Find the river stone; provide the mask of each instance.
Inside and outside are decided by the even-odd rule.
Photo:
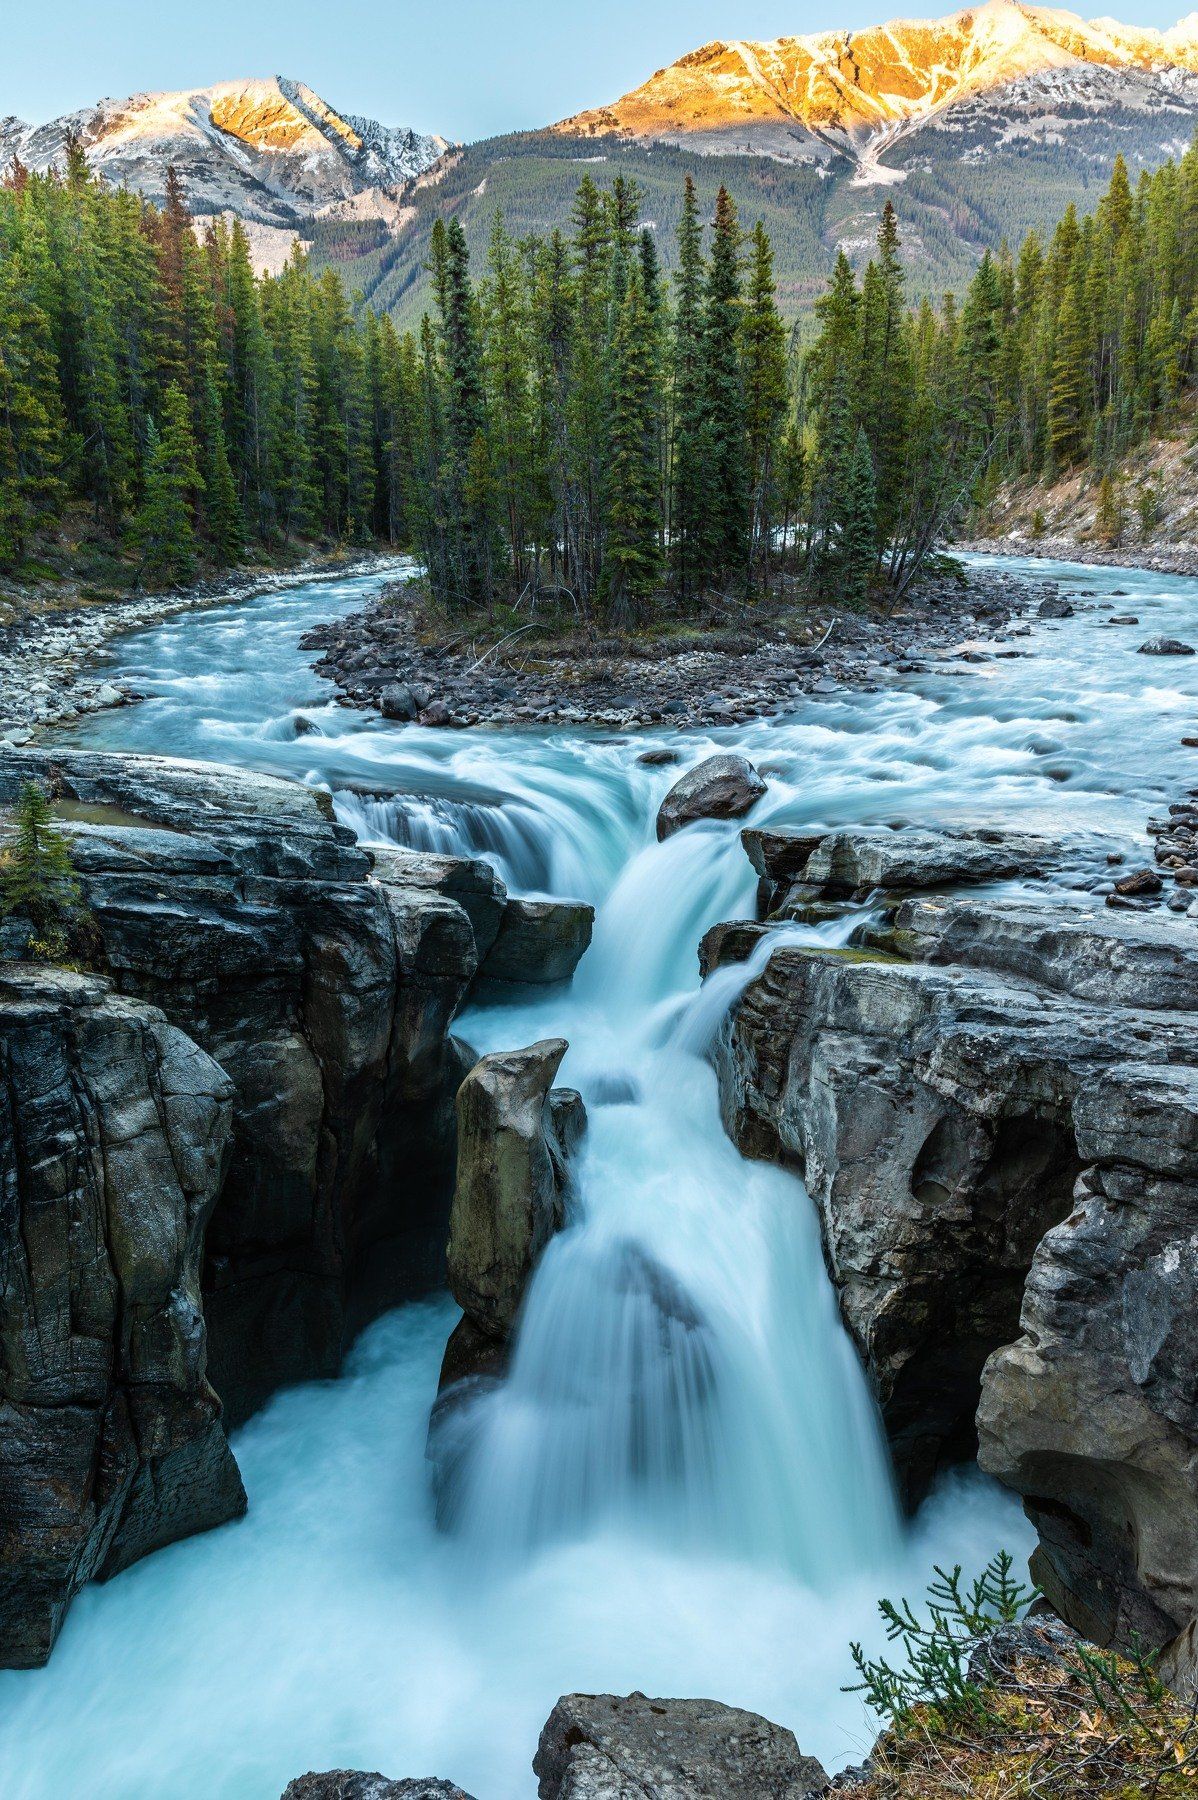
[[[413,722],[417,717],[419,709],[410,687],[401,683],[392,683],[381,690],[378,704],[383,717],[388,720],[399,722]]]
[[[483,859],[459,857],[388,846],[372,848],[370,853],[376,878],[405,889],[431,890],[457,902],[467,914],[473,930],[478,960],[482,963],[494,943],[507,902],[507,888],[490,863]]]
[[[660,1796],[663,1800],[807,1800],[825,1794],[829,1778],[819,1762],[802,1754],[792,1732],[752,1713],[703,1699],[652,1699],[635,1692],[628,1696],[571,1694],[560,1699],[542,1731],[532,1768],[539,1779],[538,1800],[645,1800],[645,1796]]]
[[[1182,655],[1186,656],[1195,654],[1194,647],[1184,642],[1159,634],[1140,644],[1138,653],[1159,656]]]
[[[468,1319],[485,1335],[504,1341],[512,1328],[532,1269],[546,1244],[562,1223],[568,1143],[576,1143],[582,1131],[582,1099],[568,1090],[552,1098],[553,1080],[568,1046],[563,1039],[550,1039],[524,1049],[484,1056],[462,1083],[457,1095],[458,1171],[450,1222],[448,1268],[450,1288]]]
[[[569,981],[591,941],[594,919],[594,907],[580,901],[507,899],[493,944],[481,963],[480,976],[486,981],[517,985],[550,985]]]
[[[733,754],[721,754],[707,758],[682,776],[668,792],[658,812],[656,830],[658,840],[663,841],[690,823],[703,819],[732,819],[746,814],[766,791],[766,785],[747,758]]]
[[[26,1668],[46,1661],[73,1594],[90,1579],[114,1574],[154,1549],[238,1516],[245,1509],[245,1493],[223,1429],[220,1403],[206,1376],[207,1336],[199,1286],[204,1236],[227,1166],[235,1096],[231,1079],[159,1010],[115,993],[109,981],[39,966],[18,964],[0,971],[0,1402],[0,1664]]]
[[[339,1770],[322,1773],[309,1773],[290,1782],[280,1800],[472,1800],[471,1796],[454,1783],[437,1779],[417,1779],[391,1780],[377,1773]]]
[[[1051,595],[1039,603],[1036,614],[1037,618],[1052,620],[1063,620],[1074,616],[1074,608],[1070,601],[1059,595]]]

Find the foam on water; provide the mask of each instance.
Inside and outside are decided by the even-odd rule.
[[[1154,630],[1186,636],[1195,584],[1123,571],[1058,569],[1073,590],[1101,600],[1117,580],[1141,628],[1100,630],[1086,617],[1035,629],[1031,657],[936,671],[875,694],[806,701],[794,715],[729,732],[620,739],[579,732],[438,733],[386,725],[337,705],[296,646],[302,629],[366,599],[379,577],[295,588],[226,610],[178,618],[118,648],[117,671],[151,696],[143,706],[90,721],[74,740],[232,761],[322,784],[364,839],[487,854],[515,890],[581,896],[598,905],[595,940],[570,992],[471,1014],[460,1029],[481,1051],[562,1033],[572,1044],[561,1078],[581,1088],[591,1114],[566,1230],[548,1248],[526,1298],[509,1381],[456,1415],[452,1531],[435,1529],[424,1444],[440,1354],[456,1314],[446,1301],[405,1307],[364,1334],[341,1381],[285,1392],[234,1438],[251,1503],[247,1520],[168,1550],[77,1599],[48,1670],[0,1676],[0,1793],[27,1800],[273,1799],[305,1767],[355,1766],[452,1777],[485,1800],[532,1795],[535,1735],[559,1693],[575,1688],[710,1694],[792,1724],[805,1748],[834,1764],[858,1757],[871,1735],[858,1698],[842,1694],[853,1636],[877,1642],[876,1595],[921,1587],[931,1560],[979,1563],[1001,1542],[1026,1550],[1029,1535],[1013,1502],[974,1476],[947,1483],[910,1526],[898,1520],[877,1420],[823,1269],[813,1208],[794,1177],[741,1160],[722,1131],[706,1051],[736,993],[770,951],[698,988],[695,947],[710,923],[752,914],[753,878],[732,826],[702,825],[656,844],[655,806],[679,770],[638,764],[645,742],[674,746],[684,765],[736,742],[770,778],[753,823],[1016,823],[1070,841],[1086,830],[1142,845],[1145,809],[1187,780],[1178,738],[1194,717],[1198,669],[1152,670],[1134,647]]]

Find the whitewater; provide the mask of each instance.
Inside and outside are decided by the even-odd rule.
[[[536,1735],[560,1693],[576,1690],[706,1695],[774,1717],[832,1768],[864,1756],[874,1731],[852,1682],[851,1639],[878,1644],[877,1597],[921,1590],[933,1561],[977,1565],[1002,1544],[1026,1554],[1031,1538],[1015,1500],[966,1470],[944,1481],[912,1522],[900,1518],[875,1409],[824,1270],[814,1209],[795,1176],[742,1159],[723,1132],[707,1049],[730,1004],[773,947],[700,987],[695,950],[708,925],[753,914],[754,879],[734,825],[703,823],[657,845],[654,813],[679,770],[717,749],[741,748],[769,781],[753,824],[1013,824],[1069,841],[1092,831],[1141,854],[1148,810],[1184,790],[1198,668],[1134,654],[1151,632],[1186,636],[1198,589],[1184,578],[1036,563],[1080,599],[1078,616],[995,646],[1027,654],[941,667],[872,692],[812,698],[784,717],[716,733],[436,732],[387,724],[337,704],[297,646],[305,628],[365,602],[385,575],[326,581],[180,617],[114,646],[108,671],[148,695],[143,705],[89,721],[69,742],[250,765],[323,786],[363,841],[488,856],[514,892],[586,899],[597,907],[595,938],[570,990],[467,1012],[454,1028],[480,1053],[563,1035],[571,1047],[559,1079],[583,1092],[590,1124],[575,1165],[567,1228],[549,1246],[529,1286],[508,1381],[457,1414],[449,1530],[438,1530],[424,1441],[441,1355],[458,1313],[443,1296],[397,1309],[361,1336],[340,1379],[283,1392],[232,1439],[251,1503],[247,1519],[163,1551],[76,1600],[48,1669],[0,1675],[0,1792],[24,1800],[273,1799],[296,1773],[339,1766],[449,1777],[484,1800],[532,1796]],[[787,935],[843,942],[854,921]],[[674,748],[678,766],[645,767],[642,751]],[[1139,615],[1138,628],[1103,626],[1110,613]]]

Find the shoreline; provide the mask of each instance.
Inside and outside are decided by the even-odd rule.
[[[266,592],[324,578],[347,577],[397,567],[406,560],[392,553],[373,552],[354,555],[339,553],[311,556],[294,565],[231,572],[227,577],[208,577],[185,588],[32,614],[0,629],[0,746],[19,747],[32,741],[40,730],[95,712],[135,703],[142,697],[125,685],[109,681],[94,666],[112,639],[147,628],[190,610],[243,602]]]
[[[1152,548],[1146,545],[1105,547],[1075,539],[1047,536],[1035,537],[1012,535],[997,539],[969,539],[948,546],[948,554],[974,554],[1022,560],[1041,559],[1089,566],[1186,576],[1198,576],[1198,548],[1163,545]]]
[[[1012,580],[995,572],[969,570],[963,576],[936,574],[895,614],[838,610],[834,605],[812,605],[788,632],[776,617],[746,607],[734,628],[681,627],[673,640],[551,639],[535,643],[521,631],[489,647],[480,638],[465,644],[463,636],[431,644],[420,641],[417,613],[399,590],[387,588],[367,607],[307,632],[300,647],[315,653],[312,665],[345,703],[394,721],[451,728],[585,725],[616,730],[722,728],[785,712],[806,695],[879,688],[895,676],[1022,652],[992,642],[1058,588],[1051,574]]]

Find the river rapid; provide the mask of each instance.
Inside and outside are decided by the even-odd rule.
[[[489,856],[514,892],[589,899],[598,908],[594,942],[569,993],[467,1013],[457,1028],[480,1052],[561,1034],[572,1044],[560,1078],[582,1090],[590,1115],[570,1221],[533,1276],[508,1384],[457,1419],[453,1530],[437,1532],[423,1447],[440,1357],[457,1312],[446,1298],[400,1308],[362,1335],[340,1380],[284,1392],[232,1439],[251,1503],[247,1519],[171,1548],[77,1598],[48,1669],[0,1675],[0,1790],[8,1800],[272,1800],[302,1770],[346,1766],[452,1778],[483,1800],[527,1800],[537,1731],[560,1693],[576,1690],[708,1695],[779,1719],[832,1768],[863,1756],[874,1732],[851,1681],[850,1639],[877,1644],[876,1597],[921,1590],[933,1561],[978,1564],[1002,1544],[1026,1553],[1030,1536],[1015,1501],[968,1471],[945,1481],[911,1523],[899,1519],[875,1412],[824,1272],[813,1208],[793,1176],[742,1160],[723,1134],[705,1048],[745,974],[725,971],[699,990],[695,948],[710,923],[753,913],[754,880],[733,825],[700,824],[658,846],[653,816],[680,768],[640,765],[645,748],[672,747],[686,766],[717,748],[742,748],[770,782],[753,823],[1016,824],[1070,843],[1096,831],[1130,854],[1143,851],[1147,812],[1186,791],[1194,759],[1178,742],[1198,718],[1198,660],[1135,655],[1149,634],[1190,635],[1198,618],[1198,582],[1179,577],[1035,562],[1011,570],[1057,577],[1080,610],[995,647],[1026,654],[950,664],[872,692],[812,698],[787,716],[713,734],[444,731],[389,725],[336,704],[297,646],[304,629],[362,604],[391,573],[315,583],[177,618],[112,646],[110,672],[149,696],[141,706],[94,718],[62,741],[249,765],[329,787],[339,814],[365,840]]]

